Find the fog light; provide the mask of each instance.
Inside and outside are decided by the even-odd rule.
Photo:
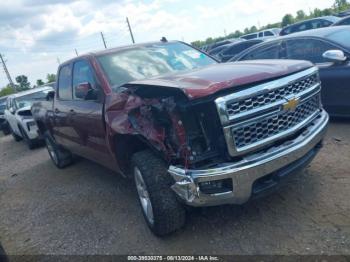
[[[212,194],[228,192],[233,190],[232,181],[231,179],[225,179],[221,180],[217,180],[202,182],[199,183],[199,187],[201,192],[207,194]]]

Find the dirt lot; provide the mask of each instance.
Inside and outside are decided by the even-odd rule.
[[[270,196],[250,202],[243,206],[227,206],[197,209],[193,210],[189,213],[186,228],[168,237],[160,239],[152,235],[144,223],[132,183],[113,173],[93,163],[83,160],[64,170],[59,170],[53,166],[44,147],[29,152],[24,143],[15,143],[11,136],[0,137],[0,240],[7,254],[179,254],[344,254],[350,254],[350,122],[336,122],[331,124],[324,147],[308,169],[298,175],[283,189]]]

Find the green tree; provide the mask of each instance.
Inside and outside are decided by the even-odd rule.
[[[44,83],[42,79],[39,79],[36,81],[36,85],[39,86],[44,85]]]
[[[28,82],[28,77],[24,75],[20,75],[15,78],[15,79],[19,86],[18,85],[18,90],[21,91],[22,91],[26,90],[30,88],[30,82]]]
[[[297,11],[297,13],[296,20],[299,21],[304,20],[306,17],[306,15],[304,11],[302,10],[301,10]]]
[[[47,79],[47,83],[51,83],[56,81],[56,75],[54,74],[47,74],[47,78],[46,76]]]
[[[281,26],[284,27],[288,25],[290,25],[294,23],[294,19],[292,15],[291,14],[287,14],[283,17],[282,21]]]
[[[341,11],[347,10],[346,9],[350,8],[350,3],[347,2],[347,0],[335,0],[335,4],[334,2],[333,7],[336,11],[340,12]]]
[[[250,29],[250,33],[254,33],[259,31],[258,30],[256,26],[252,26]]]
[[[322,10],[321,10],[317,8],[315,8],[313,12],[313,17],[318,17],[323,16]]]
[[[15,90],[9,85],[7,85],[7,86],[1,89],[0,90],[0,97],[9,95],[15,93]]]

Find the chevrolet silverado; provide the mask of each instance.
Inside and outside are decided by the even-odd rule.
[[[56,166],[62,168],[72,163],[73,155],[78,155],[104,165],[127,177],[133,178],[145,220],[153,233],[160,236],[173,232],[185,224],[185,205],[198,207],[227,204],[242,204],[275,188],[287,177],[304,167],[312,160],[321,146],[328,121],[328,114],[323,110],[320,100],[321,88],[318,71],[310,62],[293,60],[262,60],[221,64],[202,52],[184,43],[173,41],[165,41],[115,48],[80,56],[61,64],[58,69],[56,89],[51,95],[53,101],[39,102],[33,105],[32,111],[40,132],[44,135],[49,155]]]

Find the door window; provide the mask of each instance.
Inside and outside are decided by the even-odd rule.
[[[330,44],[320,40],[312,39],[299,39],[297,40],[291,40],[287,41],[287,58],[289,59],[306,60],[313,62],[311,63],[321,63],[328,62],[328,60],[322,57],[322,54],[328,50],[333,49],[338,49]]]
[[[264,36],[274,36],[274,34],[270,31],[265,31],[264,34]]]
[[[58,85],[58,97],[63,100],[71,100],[72,98],[72,94],[71,75],[71,66],[69,65],[64,65],[66,66],[62,66],[59,72]]]
[[[73,89],[74,99],[78,99],[75,94],[75,91],[78,85],[84,83],[90,83],[91,87],[95,87],[95,83],[93,73],[90,66],[88,62],[84,60],[79,61],[75,62],[73,70]]]
[[[251,52],[244,56],[242,60],[246,60],[263,59],[277,59],[279,58],[280,46],[280,42],[272,44],[271,44],[259,47],[260,48],[255,49]]]

